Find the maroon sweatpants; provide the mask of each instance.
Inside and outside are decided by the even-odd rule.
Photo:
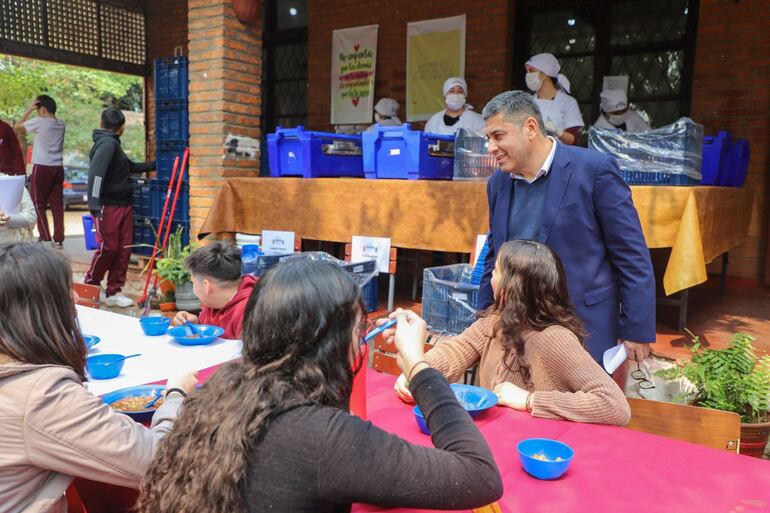
[[[133,211],[132,206],[104,206],[102,220],[95,219],[96,235],[99,246],[95,253],[90,267],[85,277],[85,283],[100,286],[104,276],[108,273],[106,295],[111,296],[120,292],[126,281],[126,276],[130,258],[132,240],[133,220]]]
[[[39,236],[41,241],[50,241],[51,237],[46,210],[49,205],[52,213],[54,227],[53,240],[58,243],[62,243],[64,239],[64,213],[63,194],[64,168],[60,166],[50,166],[35,164],[31,175],[30,194],[36,210]]]

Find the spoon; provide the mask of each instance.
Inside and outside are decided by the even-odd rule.
[[[144,406],[144,409],[148,409],[152,407],[157,401],[163,397],[163,390],[159,390],[154,398],[150,401]]]
[[[188,321],[185,321],[184,325],[193,335],[197,335],[198,337],[202,337],[204,336],[196,326]]]
[[[116,359],[109,363],[113,363],[117,362],[130,358],[141,356],[141,355],[139,352],[138,354],[134,354],[122,357],[123,358]]]
[[[397,317],[389,320],[380,326],[370,331],[365,337],[363,341],[364,343],[368,342],[373,339],[381,333],[386,330],[394,326],[397,322]]]

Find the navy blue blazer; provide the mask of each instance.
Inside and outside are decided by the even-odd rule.
[[[630,189],[620,175],[615,159],[598,152],[558,143],[551,169],[541,224],[535,240],[547,245],[558,254],[565,267],[570,298],[588,333],[586,347],[596,361],[601,361],[602,352],[616,344],[619,338],[636,342],[655,342],[655,284],[652,266],[637,212],[632,202]],[[493,303],[493,296],[490,281],[498,249],[507,239],[509,216],[513,194],[513,180],[510,174],[498,170],[489,180],[487,188],[490,220],[490,230],[487,240],[490,249],[487,253],[477,307],[484,309]]]

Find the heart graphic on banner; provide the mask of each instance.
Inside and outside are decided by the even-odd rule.
[[[354,51],[356,51],[357,52],[360,47],[360,44],[358,44],[354,45]]]
[[[356,107],[358,106],[360,99],[358,98],[353,98],[352,101],[353,105]]]

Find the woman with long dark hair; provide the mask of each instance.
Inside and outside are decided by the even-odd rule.
[[[301,260],[278,264],[261,278],[248,302],[242,334],[244,358],[222,368],[186,402],[175,430],[163,442],[142,486],[139,510],[146,513],[337,512],[349,511],[352,502],[439,509],[465,509],[491,503],[503,493],[498,469],[482,437],[455,398],[445,379],[424,361],[425,322],[410,314],[400,316],[395,336],[403,371],[411,377],[410,390],[427,418],[436,448],[416,447],[348,413],[353,376],[361,365],[360,340],[366,333],[360,292],[348,273],[331,264]]]
[[[16,243],[0,246],[0,512],[64,512],[67,508],[64,494],[74,476],[136,488],[151,460],[158,441],[171,428],[186,391],[193,388],[196,379],[190,375],[168,381],[168,385],[182,391],[170,393],[154,415],[152,429],[148,429],[124,415],[115,412],[84,387],[86,349],[78,326],[71,288],[71,272],[69,263],[61,252],[39,243]]]
[[[500,248],[491,280],[495,302],[478,320],[460,335],[438,344],[426,356],[426,360],[451,381],[458,381],[467,369],[478,364],[478,378],[481,386],[496,391],[501,405],[528,411],[535,417],[565,419],[582,422],[624,425],[630,420],[630,408],[621,390],[583,347],[584,330],[570,303],[564,269],[557,255],[545,245],[537,241],[508,241]],[[407,377],[401,374],[394,389],[404,401],[411,401]],[[384,335],[387,339],[394,334],[387,330]]]

